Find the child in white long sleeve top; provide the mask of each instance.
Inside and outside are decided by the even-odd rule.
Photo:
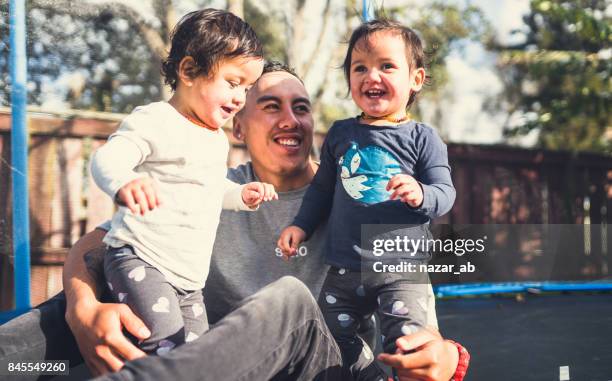
[[[263,67],[261,44],[248,24],[232,14],[224,11],[206,9],[188,14],[178,24],[173,35],[171,51],[163,66],[163,73],[175,92],[169,102],[158,102],[136,108],[121,124],[119,128],[95,154],[92,163],[92,174],[97,184],[121,205],[113,217],[111,229],[103,240],[110,247],[105,256],[105,274],[111,294],[119,302],[126,303],[141,317],[153,334],[138,345],[148,353],[165,354],[175,346],[196,338],[208,328],[201,290],[206,280],[221,209],[253,210],[262,202],[277,198],[272,185],[254,182],[241,186],[226,179],[226,163],[229,147],[227,138],[221,127],[244,106],[246,92],[261,74]]]

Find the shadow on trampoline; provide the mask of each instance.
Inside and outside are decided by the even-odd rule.
[[[468,348],[471,354],[471,363],[466,380],[527,381],[560,380],[603,381],[612,380],[612,293],[590,294],[572,293],[549,295],[528,295],[521,299],[500,297],[438,300],[437,305],[439,324],[444,336],[458,341]],[[569,378],[565,377],[560,367],[569,367]]]

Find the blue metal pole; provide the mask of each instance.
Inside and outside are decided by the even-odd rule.
[[[371,15],[369,7],[369,0],[363,0],[362,3],[362,13],[363,21],[366,22],[370,21],[371,19]]]
[[[28,309],[31,305],[30,296],[30,254],[28,174],[28,134],[26,122],[26,108],[27,98],[26,75],[27,71],[26,56],[25,0],[10,0],[9,10],[10,16],[10,66],[12,115],[11,120],[11,147],[13,227],[14,279],[15,304],[16,310]]]

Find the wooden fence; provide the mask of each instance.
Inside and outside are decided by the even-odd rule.
[[[570,153],[491,146],[450,144],[448,148],[457,198],[452,212],[437,222],[458,224],[477,223],[585,223],[599,224],[609,222],[610,201],[612,197],[612,157],[592,154],[575,155]],[[124,115],[76,111],[59,114],[51,114],[29,109],[28,121],[30,134],[29,155],[30,208],[32,260],[32,299],[34,304],[45,300],[61,289],[61,266],[68,248],[82,235],[110,217],[113,212],[113,205],[110,199],[95,186],[88,171],[90,154],[104,142]],[[10,111],[0,108],[0,310],[12,309],[12,282],[10,134]],[[232,146],[228,166],[234,166],[248,160],[247,150],[226,131]],[[317,133],[314,144],[319,148],[325,135]]]

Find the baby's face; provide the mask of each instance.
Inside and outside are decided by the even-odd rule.
[[[237,57],[220,62],[212,77],[200,76],[194,78],[190,86],[186,89],[188,93],[184,99],[188,102],[191,112],[207,125],[214,128],[218,128],[222,126],[238,112],[244,105],[247,92],[259,77],[263,69],[263,60],[250,57]]]
[[[361,110],[368,115],[376,117],[390,116],[401,118],[406,114],[406,106],[411,92],[420,90],[422,84],[415,80],[415,72],[411,72],[407,57],[406,46],[401,36],[391,32],[381,31],[373,34],[367,39],[362,39],[356,43],[351,55],[350,78],[350,89],[353,100]]]

